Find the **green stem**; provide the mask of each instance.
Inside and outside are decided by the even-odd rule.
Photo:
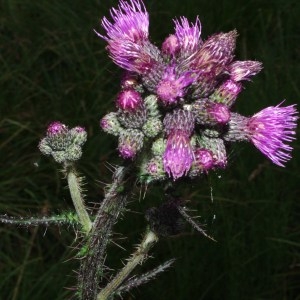
[[[143,239],[136,251],[128,261],[127,263],[119,273],[107,285],[97,296],[97,300],[105,300],[109,299],[124,281],[135,268],[137,265],[142,263],[145,259],[150,249],[158,240],[158,238],[156,234],[150,230],[147,230]]]
[[[77,176],[75,169],[72,165],[71,167],[66,168],[67,170],[67,179],[70,192],[72,200],[80,222],[82,226],[85,233],[87,233],[91,230],[92,226],[92,223],[90,219],[84,204],[84,201],[81,192],[80,184],[80,180]]]

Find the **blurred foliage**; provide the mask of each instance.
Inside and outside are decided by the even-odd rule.
[[[98,129],[99,118],[113,108],[115,96],[119,88],[120,70],[110,62],[105,50],[105,43],[94,34],[93,29],[100,30],[99,20],[116,1],[54,1],[2,0],[0,15],[0,167],[0,213],[22,217],[55,213],[72,209],[72,204],[58,165],[39,153],[37,145],[48,123],[57,119],[71,126],[81,125],[86,127],[89,137],[79,169],[86,177],[87,198],[91,207],[97,207],[102,197],[103,182],[109,182],[111,173],[105,164],[121,162],[115,151],[116,142]],[[172,257],[178,258],[174,267],[151,283],[133,292],[137,299],[258,299],[300,299],[300,232],[299,179],[300,145],[296,140],[293,160],[284,168],[275,167],[250,145],[239,144],[230,151],[230,167],[226,170],[181,187],[182,197],[189,200],[188,206],[197,210],[208,231],[219,242],[215,243],[195,233],[188,226],[186,233],[174,238],[162,240],[153,250],[153,258],[139,269],[145,271]],[[238,101],[236,109],[243,114],[250,115],[267,106],[275,105],[285,99],[287,105],[300,102],[299,63],[300,59],[299,0],[203,1],[147,0],[146,5],[150,13],[151,38],[159,45],[173,29],[172,18],[184,15],[193,20],[199,15],[203,28],[203,39],[216,32],[237,29],[239,33],[236,55],[237,59],[255,59],[263,62],[264,70],[250,82],[245,84],[245,89]],[[18,228],[0,225],[0,299],[64,299],[72,297],[76,279],[76,243],[72,228]],[[126,248],[126,252],[112,244],[109,250],[108,265],[117,268],[122,266],[120,258],[126,258],[139,238],[145,226],[143,213],[147,208],[159,204],[163,198],[162,188],[148,189],[145,199],[137,193],[130,205],[130,210],[116,227],[115,242]],[[132,299],[132,294],[123,299]]]

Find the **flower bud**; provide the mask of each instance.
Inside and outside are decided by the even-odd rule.
[[[148,118],[145,124],[143,125],[142,130],[145,135],[146,136],[152,138],[158,135],[162,130],[162,125],[163,127],[161,120],[157,118]]]
[[[250,78],[260,72],[262,68],[262,63],[257,61],[236,61],[232,63],[228,66],[228,71],[232,80],[237,82],[245,80],[250,80]]]
[[[233,81],[234,80],[229,79],[221,84],[210,97],[209,97],[211,101],[222,103],[229,107],[233,105],[235,101],[242,89],[242,87],[241,83]]]
[[[123,126],[127,128],[136,128],[140,129],[143,126],[147,119],[147,111],[145,106],[142,102],[140,105],[136,107],[134,111],[126,111],[120,110],[118,115],[118,119]]]
[[[168,113],[165,117],[163,121],[165,132],[166,132],[168,136],[172,131],[177,130],[181,131],[185,133],[185,135],[190,136],[192,133],[194,129],[194,123],[195,117],[192,111],[185,110],[181,109],[177,109],[172,112],[173,113]]]
[[[224,168],[226,167],[227,163],[227,155],[225,146],[224,142],[221,138],[209,137],[205,135],[203,135],[199,138],[198,142],[200,148],[205,149],[211,152],[213,157],[213,167]]]
[[[150,175],[153,180],[162,180],[166,178],[166,175],[164,171],[162,160],[161,156],[157,156],[153,158],[146,164],[146,171],[148,175]]]
[[[168,66],[165,70],[162,78],[159,82],[156,89],[156,93],[158,96],[160,101],[165,105],[169,105],[176,104],[181,98],[185,96],[188,86],[195,80],[195,76],[190,72],[183,72],[178,75],[175,66]]]
[[[237,32],[238,31],[234,30],[227,33],[222,33],[216,34],[212,36],[205,41],[202,46],[192,59],[190,63],[191,68],[197,70],[203,70],[203,72],[213,74],[214,77],[220,74],[224,70],[226,65],[232,61],[236,43]]]
[[[197,123],[203,125],[208,125],[210,126],[218,124],[225,124],[229,121],[230,117],[230,112],[227,106],[221,103],[215,103],[207,99],[196,100],[192,105],[192,109],[196,118]]]
[[[134,112],[142,103],[142,98],[140,94],[136,91],[133,89],[125,89],[118,94],[116,102],[116,105],[120,110],[130,112]]]
[[[165,151],[163,155],[163,161],[164,169],[170,177],[172,176],[174,180],[178,179],[184,175],[186,175],[190,168],[194,159],[192,148],[190,142],[189,136],[185,132],[181,130],[173,130],[168,136],[167,143]]]
[[[70,144],[70,148],[69,146],[66,152],[66,157],[67,155],[68,160],[73,161],[75,161],[81,158],[82,154],[82,150],[80,146],[75,144],[71,145]]]
[[[122,131],[122,132],[119,137],[119,144],[118,149],[121,156],[126,159],[133,159],[136,155],[141,149],[143,145],[143,142],[144,136],[142,132],[136,129],[129,129]]]
[[[156,156],[162,156],[163,152],[164,153],[166,146],[166,142],[163,138],[159,138],[153,142],[151,150],[153,155]]]
[[[144,103],[146,107],[148,116],[151,117],[158,117],[160,114],[158,106],[158,99],[156,95],[149,95],[144,99]]]
[[[105,132],[111,134],[115,136],[118,136],[122,130],[122,128],[119,122],[117,117],[117,113],[113,112],[111,112],[104,116],[100,121],[100,126],[103,130]]]
[[[213,155],[211,151],[204,148],[199,148],[194,151],[195,161],[196,163],[201,169],[206,171],[212,168],[213,166]]]
[[[73,143],[79,146],[83,145],[87,140],[87,133],[83,127],[78,126],[73,128],[69,131],[69,134],[71,138],[73,141]]]
[[[47,135],[48,137],[52,137],[64,134],[66,134],[68,130],[67,126],[58,121],[55,121],[48,126],[47,131]]]
[[[49,125],[47,130],[46,137],[41,140],[39,144],[39,148],[42,153],[46,155],[52,155],[52,156],[56,162],[61,163],[71,162],[80,159],[82,152],[81,146],[85,143],[87,138],[87,134],[84,128],[78,126],[69,130],[67,126],[59,122],[54,122]]]

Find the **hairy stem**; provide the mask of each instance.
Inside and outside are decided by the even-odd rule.
[[[80,179],[76,173],[74,166],[68,166],[66,169],[67,175],[67,179],[70,192],[72,200],[80,222],[85,233],[87,233],[91,230],[92,226],[92,223],[85,207],[80,185]]]
[[[133,187],[132,177],[129,171],[132,167],[117,167],[113,175],[113,179],[112,183],[105,192],[105,196],[98,211],[90,234],[86,244],[87,254],[82,258],[78,279],[80,299],[85,300],[95,300],[99,289],[99,283],[104,273],[104,262],[107,244],[112,233],[112,227],[117,221],[120,214],[124,209],[127,203]]]
[[[56,225],[75,225],[79,224],[78,218],[77,214],[76,214],[72,212],[67,212],[59,215],[36,217],[30,217],[26,218],[22,217],[15,217],[4,215],[0,215],[0,223],[1,223],[26,227],[38,226],[41,225],[45,226]]]
[[[130,258],[127,263],[117,275],[108,284],[97,296],[97,300],[107,300],[118,288],[134,269],[137,265],[142,263],[145,259],[150,249],[158,240],[158,238],[156,234],[150,230],[147,230],[143,239],[136,251]]]

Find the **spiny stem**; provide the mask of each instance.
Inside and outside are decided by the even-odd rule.
[[[117,221],[120,214],[124,209],[132,192],[134,176],[128,171],[132,169],[132,164],[127,167],[117,167],[113,175],[113,182],[105,192],[105,196],[98,211],[86,245],[87,252],[86,256],[82,259],[79,273],[78,282],[81,300],[95,300],[99,289],[99,283],[104,274],[104,263],[106,250],[112,231],[113,226]]]
[[[0,215],[0,223],[4,223],[5,224],[22,226],[27,227],[43,225],[43,226],[58,225],[63,225],[65,224],[70,225],[74,225],[79,223],[78,221],[78,217],[75,213],[71,212],[67,212],[59,215],[46,216],[38,217],[27,217],[29,218],[21,217],[15,217],[4,215]]]
[[[138,247],[136,251],[128,261],[121,271],[117,274],[113,280],[109,282],[107,286],[97,295],[97,300],[107,300],[118,288],[134,269],[137,265],[142,263],[145,260],[150,249],[159,239],[155,233],[148,229],[145,234],[144,238]]]
[[[79,221],[81,224],[83,229],[86,234],[90,231],[92,227],[92,223],[85,207],[80,185],[80,180],[77,175],[75,169],[73,165],[71,165],[66,167],[68,185],[73,203],[79,219]]]
[[[163,272],[167,269],[174,263],[175,259],[171,259],[153,269],[137,277],[135,276],[130,279],[123,284],[117,289],[116,293],[119,295],[124,292],[128,292],[130,290],[148,282],[149,281],[155,278],[158,274]]]

